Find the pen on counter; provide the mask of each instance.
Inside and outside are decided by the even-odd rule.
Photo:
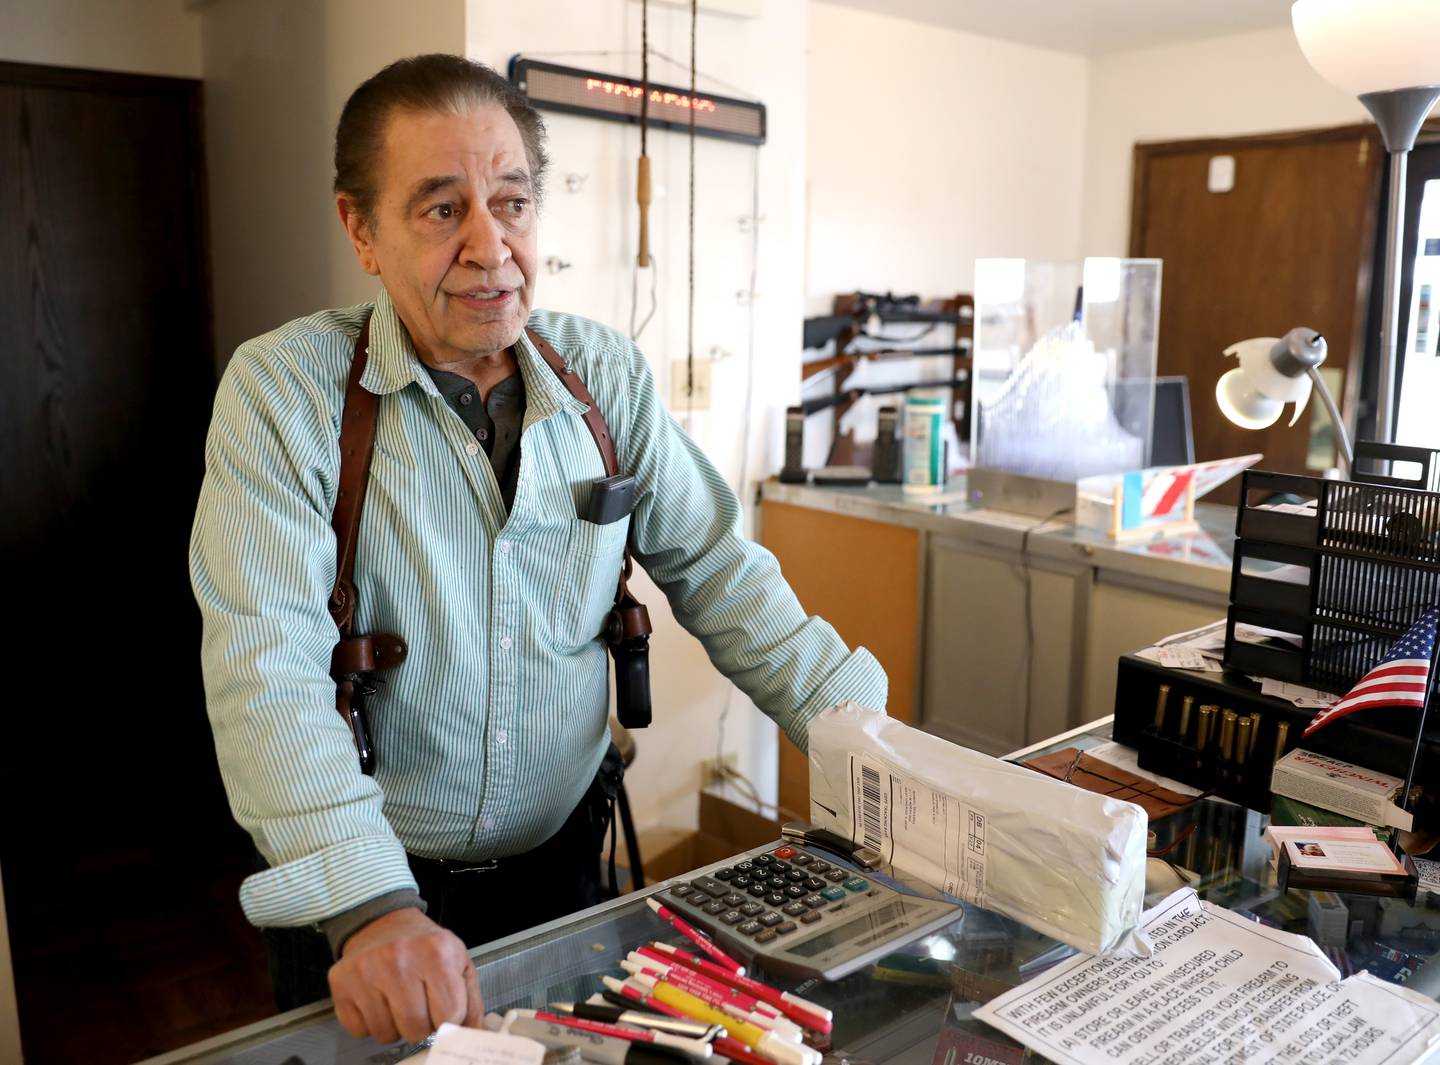
[[[690,1018],[725,1025],[733,1038],[776,1065],[818,1065],[823,1055],[809,1047],[788,1041],[780,1034],[743,1021],[736,1020],[685,991],[666,982],[655,982],[649,993],[659,1001],[672,1006]]]
[[[605,1003],[623,1009],[646,1011],[678,1019],[686,1019],[681,1014],[653,1001],[646,1001],[646,996],[634,989],[628,989],[618,980],[614,980],[618,990],[613,990],[608,986],[588,1000],[593,1004]],[[602,981],[615,978],[602,977]]]
[[[1165,720],[1170,689],[1168,684],[1158,685],[1153,726],[1157,732],[1163,729]]]
[[[676,1018],[686,1018],[686,1014],[647,995],[643,990],[610,976],[602,976],[602,982],[605,987],[603,995],[614,1000],[626,1002]],[[721,1034],[712,1043],[715,1052],[743,1065],[775,1065],[770,1059],[762,1057],[730,1035],[725,1028],[720,1028]]]
[[[762,1014],[748,1008],[742,999],[735,999],[733,989],[722,987],[692,971],[679,966],[670,968],[634,955],[620,963],[623,969],[642,987],[654,994],[654,987],[661,983],[667,983],[682,990],[739,1021],[772,1031],[795,1043],[803,1042],[803,1031],[794,1023],[771,1014]]]
[[[651,896],[646,900],[649,907],[662,919],[691,941],[719,965],[741,975],[745,975],[745,968],[727,954],[708,938]]]
[[[702,1060],[711,1056],[711,1049],[709,1043],[693,1038],[688,1038],[646,1028],[627,1027],[548,1011],[528,1009],[511,1009],[504,1015],[507,1025],[517,1019],[535,1020],[588,1032],[610,1038],[653,1044],[657,1046],[672,1048],[689,1057]]]
[[[1247,753],[1247,758],[1253,754],[1254,750],[1258,743],[1262,719],[1262,715],[1258,712],[1252,712],[1249,716],[1252,722],[1252,726],[1250,738],[1250,747]]]
[[[804,1039],[799,1026],[783,1016],[782,1012],[772,1005],[764,1003],[749,993],[682,964],[678,959],[672,958],[651,946],[642,946],[630,954],[629,959],[649,969],[657,970],[668,976],[673,969],[678,980],[698,980],[728,999],[741,1009],[780,1021],[783,1027],[794,1030],[798,1039]]]
[[[500,1030],[512,1034],[526,1037],[551,1047],[572,1047],[579,1050],[582,1057],[599,1065],[685,1065],[690,1059],[680,1051],[643,1042],[603,1036],[594,1032],[540,1020],[518,1017],[504,1022]]]
[[[832,1030],[833,1015],[830,1010],[794,994],[774,988],[750,977],[728,971],[719,966],[669,945],[657,942],[653,945],[655,949],[706,975],[744,991],[773,1006],[798,1023],[817,1032],[828,1033]]]
[[[1182,701],[1181,713],[1178,728],[1178,735],[1183,740],[1188,733],[1192,707],[1195,701],[1194,696],[1186,695]]]
[[[586,1002],[566,1003],[550,1004],[551,1011],[590,1021],[625,1024],[654,1030],[685,1038],[707,1041],[724,1032],[715,1026],[693,1021],[644,1012],[615,1005]]]
[[[672,1018],[694,1020],[675,1008],[658,1001],[637,985],[609,976],[601,976],[604,987],[603,995],[615,1004],[626,1003],[636,1008],[644,1008]],[[720,1027],[720,1034],[717,1039],[725,1038],[728,1034],[728,1029]]]

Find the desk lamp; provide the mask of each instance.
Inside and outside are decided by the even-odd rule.
[[[1293,402],[1295,407],[1290,426],[1296,424],[1307,403],[1313,387],[1319,394],[1334,424],[1339,448],[1347,469],[1353,466],[1353,451],[1336,403],[1318,370],[1329,352],[1324,336],[1312,329],[1297,326],[1281,338],[1261,337],[1238,342],[1225,350],[1225,355],[1237,357],[1239,366],[1224,373],[1216,383],[1216,400],[1222,412],[1233,423],[1243,428],[1262,430],[1277,422],[1286,403]]]
[[[1297,0],[1292,6],[1292,25],[1301,50],[1312,67],[1327,81],[1357,96],[1374,118],[1390,156],[1388,227],[1389,245],[1385,266],[1378,405],[1375,438],[1384,443],[1394,442],[1393,411],[1407,156],[1428,113],[1440,95],[1440,3],[1435,0]]]

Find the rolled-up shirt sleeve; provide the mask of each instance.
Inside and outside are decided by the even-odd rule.
[[[190,543],[191,583],[203,617],[202,659],[208,711],[224,783],[234,817],[251,835],[270,868],[248,878],[241,887],[241,904],[250,922],[263,926],[297,926],[318,922],[388,892],[416,888],[403,848],[382,812],[382,792],[372,779],[361,774],[348,728],[337,712],[329,662],[339,635],[326,607],[335,572],[335,540],[330,524],[339,464],[336,417],[313,382],[289,363],[286,353],[253,343],[239,349],[221,382],[206,447],[206,472]]]
[[[630,410],[623,443],[625,471],[635,475],[640,486],[633,518],[633,541],[638,559],[665,593],[679,622],[700,640],[713,664],[783,729],[802,751],[808,749],[808,722],[823,709],[848,699],[875,710],[885,709],[889,683],[882,667],[864,647],[851,651],[828,622],[806,614],[769,550],[743,537],[739,501],[710,461],[661,405],[648,362],[632,344],[628,366]]]

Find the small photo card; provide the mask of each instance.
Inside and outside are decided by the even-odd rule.
[[[1284,841],[1291,864],[1300,869],[1325,872],[1405,874],[1405,869],[1387,846],[1373,839],[1369,841],[1348,841],[1318,836],[1310,840],[1302,836]]]

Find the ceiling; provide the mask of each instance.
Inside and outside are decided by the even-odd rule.
[[[1290,0],[829,0],[840,5],[1066,52],[1086,55],[1289,25]]]

